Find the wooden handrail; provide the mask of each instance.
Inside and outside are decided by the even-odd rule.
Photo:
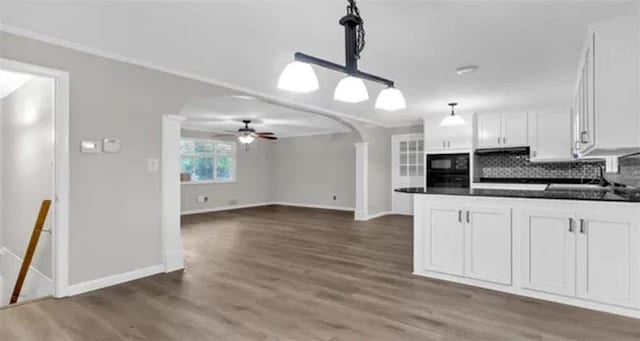
[[[17,303],[22,287],[33,258],[39,239],[41,233],[47,217],[49,209],[51,205],[51,200],[43,200],[40,209],[29,243],[24,256],[22,265],[16,281],[16,283],[11,297],[10,304],[14,304]]]

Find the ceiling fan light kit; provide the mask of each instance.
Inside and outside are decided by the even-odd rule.
[[[287,65],[281,74],[278,83],[278,88],[287,91],[307,93],[318,89],[318,81],[311,65],[316,65],[349,75],[339,82],[334,93],[334,99],[340,101],[351,103],[358,103],[369,99],[368,92],[362,80],[366,80],[386,85],[386,89],[382,90],[376,102],[376,108],[386,110],[400,110],[406,108],[406,103],[401,92],[394,87],[394,81],[360,71],[357,64],[365,45],[365,33],[363,21],[354,0],[348,0],[347,14],[338,21],[345,28],[345,66],[298,52],[294,53],[294,62]],[[390,97],[386,90],[395,89],[394,95]]]

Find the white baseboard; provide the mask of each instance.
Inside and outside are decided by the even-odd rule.
[[[310,208],[325,209],[329,210],[350,211],[352,212],[356,210],[352,207],[336,206],[327,205],[305,204],[286,202],[273,202],[270,204],[275,205],[287,206],[298,207]]]
[[[215,207],[211,207],[199,209],[187,210],[181,212],[181,215],[186,215],[201,214],[206,213],[223,211],[247,208],[257,207],[270,205],[273,203],[267,202],[261,202],[259,203],[243,204],[237,205],[221,206]]]
[[[383,211],[385,212],[381,212],[370,215],[367,216],[365,220],[370,220],[378,218],[383,216],[395,214],[394,212],[390,211]]]
[[[164,264],[160,264],[128,272],[113,275],[89,281],[71,285],[68,288],[68,295],[72,296],[96,290],[115,285],[139,279],[164,272],[165,268]]]
[[[259,202],[261,203],[256,203],[236,205],[214,207],[192,210],[188,210],[181,212],[181,215],[187,215],[208,213],[215,212],[248,208],[264,206],[275,205],[298,207],[311,208],[345,211],[349,211],[353,212],[355,209],[351,207],[337,206],[323,205],[309,204],[305,204],[286,202]]]
[[[165,267],[164,272],[168,273],[171,272],[181,270],[185,268],[184,263],[184,254],[183,250],[178,250],[174,251],[170,251],[165,253],[164,259],[164,263]]]

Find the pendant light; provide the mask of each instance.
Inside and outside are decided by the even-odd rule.
[[[368,92],[363,80],[384,84],[387,88],[382,90],[377,98],[375,108],[392,111],[406,108],[406,102],[400,91],[394,87],[394,82],[390,80],[358,70],[358,61],[365,45],[365,37],[364,22],[354,0],[348,0],[347,14],[338,21],[345,29],[345,66],[298,52],[294,53],[294,62],[287,65],[281,74],[278,81],[278,88],[283,90],[303,93],[318,90],[318,81],[311,64],[347,74],[338,84],[334,92],[334,99],[340,101],[351,103],[359,103],[369,99]]]
[[[351,76],[347,76],[340,81],[336,87],[334,94],[334,99],[340,101],[350,103],[357,103],[365,101],[369,99],[368,91],[364,83],[361,79]]]
[[[406,108],[406,103],[403,95],[400,90],[393,87],[389,87],[382,90],[378,96],[376,101],[375,106],[378,109],[390,111],[400,110]]]
[[[279,78],[277,87],[282,90],[294,92],[305,93],[311,92],[317,90],[319,86],[317,77],[311,65],[297,61],[293,61],[286,66]]]
[[[439,126],[442,127],[447,127],[465,125],[465,121],[462,117],[458,116],[455,115],[454,108],[458,103],[453,102],[455,103],[450,103],[447,105],[451,106],[451,114],[443,119],[440,124]]]

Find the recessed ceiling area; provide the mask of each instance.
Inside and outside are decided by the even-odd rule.
[[[272,132],[280,138],[335,133],[343,133],[352,131],[347,127],[333,119],[315,114],[303,112],[278,105],[264,102],[255,98],[242,96],[226,96],[216,98],[195,100],[188,104],[182,109],[180,114],[188,118],[183,124],[183,129],[187,129],[211,132],[215,135],[224,135],[231,131],[235,131],[244,126],[242,120],[251,120],[250,127],[262,132]]]
[[[28,74],[14,72],[0,69],[0,99],[3,99],[19,88],[27,82],[33,78],[33,76]]]
[[[360,70],[393,79],[406,97],[408,109],[394,112],[373,109],[373,101],[383,86],[366,81],[372,99],[355,105],[333,101],[333,90],[343,75],[329,70],[315,68],[320,87],[318,91],[308,94],[292,94],[275,88],[280,73],[298,51],[339,63],[344,63],[343,29],[337,21],[345,12],[346,1],[235,1],[179,2],[164,1],[122,2],[35,2],[5,1],[0,4],[0,21],[10,30],[36,33],[151,64],[235,85],[272,97],[362,118],[384,126],[396,126],[418,123],[420,118],[431,115],[447,115],[449,102],[459,102],[459,112],[514,112],[565,111],[570,107],[581,48],[589,25],[596,21],[638,11],[639,2],[634,1],[357,1],[367,30],[366,47],[359,62]],[[479,65],[477,72],[459,76],[455,69],[467,65]]]

